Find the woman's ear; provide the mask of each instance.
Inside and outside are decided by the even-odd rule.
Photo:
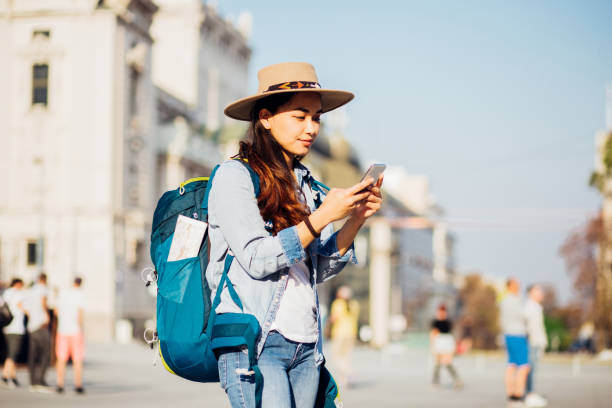
[[[261,122],[265,129],[270,130],[271,126],[270,121],[270,117],[272,116],[271,112],[267,109],[263,108],[265,109],[260,110],[259,115],[259,119]]]

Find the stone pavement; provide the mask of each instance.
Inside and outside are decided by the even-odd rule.
[[[145,408],[228,407],[224,394],[217,384],[198,384],[182,380],[164,371],[161,366],[153,367],[154,353],[143,345],[88,344],[85,371],[86,396],[76,396],[69,387],[71,376],[67,382],[67,393],[63,395],[31,393],[27,391],[27,374],[25,370],[19,371],[19,378],[24,387],[19,390],[0,389],[0,407],[141,407]],[[503,392],[503,365],[502,354],[464,356],[457,359],[456,365],[466,384],[464,391],[455,391],[449,387],[434,389],[429,385],[430,363],[427,351],[421,348],[407,348],[395,346],[383,352],[362,348],[357,349],[354,358],[356,373],[354,386],[342,392],[345,407],[433,407],[505,407]],[[571,359],[549,357],[543,364],[536,386],[548,397],[552,408],[578,407],[583,408],[612,407],[612,365],[586,361],[579,366],[572,363]],[[49,382],[54,384],[54,370],[50,369],[47,375]]]

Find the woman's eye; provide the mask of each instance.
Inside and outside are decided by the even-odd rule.
[[[321,118],[320,117],[316,117],[312,119],[316,122],[320,122],[321,120]]]
[[[305,119],[305,116],[294,116],[296,119],[303,120]]]

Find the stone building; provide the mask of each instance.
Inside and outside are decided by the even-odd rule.
[[[218,14],[214,8],[199,0],[156,0],[161,8],[156,15],[151,31],[154,39],[153,72],[154,82],[161,88],[185,102],[194,113],[194,120],[209,132],[213,132],[230,123],[236,123],[223,115],[223,108],[231,102],[244,96],[247,88],[250,56],[252,52],[247,42],[250,34],[251,17],[248,13],[241,15],[236,25],[230,23]]]
[[[140,281],[140,269],[150,264],[148,249],[152,212],[161,193],[193,175],[204,175],[224,156],[213,139],[215,130],[222,127],[222,111],[225,101],[246,95],[246,74],[251,52],[244,34],[199,1],[103,0],[0,0],[0,61],[0,104],[5,108],[0,110],[0,165],[6,176],[0,180],[0,282],[17,275],[30,282],[41,270],[48,274],[51,287],[66,288],[74,276],[83,276],[87,301],[85,322],[88,339],[111,340],[117,319],[131,319],[137,325],[154,314],[154,298],[148,295]],[[200,11],[190,30],[198,38],[191,43],[169,30],[153,31],[158,12],[164,21],[167,4],[177,3],[186,8],[197,5]],[[194,60],[178,62],[172,55],[163,54],[172,48],[190,55]],[[178,68],[193,69],[192,76],[168,70],[163,63],[168,60]]]
[[[87,331],[94,338],[106,339],[112,335],[115,315],[116,287],[121,278],[120,271],[136,262],[148,234],[148,220],[153,198],[155,107],[150,65],[152,39],[148,31],[157,7],[151,0],[113,1],[89,1],[42,0],[38,1],[0,1],[0,60],[8,62],[0,65],[0,99],[4,108],[0,114],[0,131],[4,148],[0,150],[0,162],[8,176],[0,180],[0,237],[1,243],[0,270],[2,281],[16,275],[30,281],[41,271],[48,273],[51,286],[66,287],[76,275],[83,276],[87,301]]]

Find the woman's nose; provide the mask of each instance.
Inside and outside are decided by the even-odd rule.
[[[318,123],[316,122],[311,118],[307,120],[306,131],[307,134],[316,134],[318,127]]]

